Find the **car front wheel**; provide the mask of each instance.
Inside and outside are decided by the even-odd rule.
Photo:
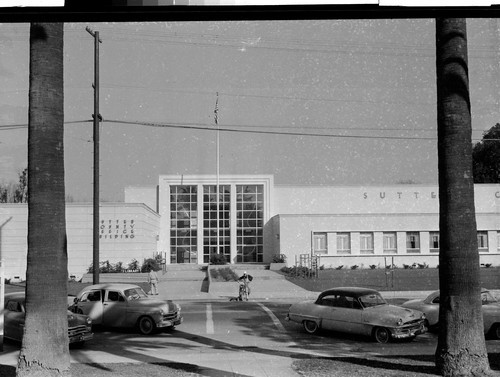
[[[317,322],[313,321],[305,320],[307,321],[303,321],[303,326],[306,332],[310,334],[314,334],[318,332],[319,328]]]
[[[378,343],[384,344],[389,342],[391,338],[390,332],[387,328],[381,327],[376,327],[373,331],[373,336],[374,340]]]
[[[140,333],[144,335],[148,335],[152,334],[155,330],[156,326],[152,318],[148,317],[149,316],[144,316],[139,319],[138,324],[138,328]]]

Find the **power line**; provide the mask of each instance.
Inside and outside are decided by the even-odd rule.
[[[298,132],[286,132],[258,130],[244,130],[240,128],[279,128],[302,129],[306,128],[315,129],[342,131],[377,131],[381,132],[385,131],[420,132],[427,132],[436,131],[436,129],[414,129],[408,130],[397,128],[343,128],[321,127],[305,127],[279,126],[237,125],[219,125],[221,131],[226,132],[243,133],[266,134],[274,135],[297,136],[325,137],[342,138],[379,139],[420,140],[437,140],[437,137],[386,136],[360,135],[347,135],[320,133]],[[108,120],[101,121],[103,122],[151,127],[160,128],[172,128],[198,130],[209,131],[214,131],[213,125],[203,123],[177,123],[173,122],[165,123],[138,121]],[[19,124],[15,125],[0,125],[0,131],[14,129],[27,128],[28,124]],[[87,120],[73,121],[63,122],[67,124],[90,123],[94,120]],[[474,132],[484,132],[484,130],[471,130]],[[471,140],[482,140],[484,139],[474,138]],[[494,141],[497,139],[485,139],[490,141]]]

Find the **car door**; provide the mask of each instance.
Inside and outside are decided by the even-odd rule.
[[[92,320],[93,324],[97,325],[102,324],[103,310],[103,297],[104,291],[97,289],[84,292],[77,302],[75,309],[77,313],[88,315]]]
[[[21,342],[23,334],[25,319],[25,314],[23,305],[17,300],[10,300],[5,303],[4,322],[4,336],[8,338],[17,340]]]
[[[337,295],[335,296],[328,297],[328,310],[324,310],[324,317],[322,321],[322,327],[328,329],[341,332],[359,332],[358,328],[362,325],[361,321],[362,313],[361,309],[353,303],[355,300],[351,297],[343,295]]]
[[[120,327],[125,326],[126,315],[127,311],[127,301],[121,292],[117,290],[107,290],[105,296],[103,304],[103,311],[102,324],[106,326],[116,327]]]

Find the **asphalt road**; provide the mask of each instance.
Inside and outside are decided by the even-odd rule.
[[[83,348],[71,350],[72,361],[80,363],[135,363],[139,362],[158,363],[172,362],[177,363],[196,364],[213,371],[234,370],[237,363],[241,371],[240,376],[273,375],[268,369],[273,365],[284,377],[289,371],[290,359],[307,358],[311,357],[374,356],[430,356],[434,354],[437,342],[437,334],[429,333],[419,336],[413,342],[399,341],[383,345],[375,343],[369,338],[330,332],[323,332],[318,335],[308,335],[300,325],[284,320],[290,301],[261,302],[193,301],[181,301],[184,323],[173,330],[160,332],[151,336],[143,336],[132,330],[115,330],[100,328],[95,330],[94,339],[85,344]],[[5,342],[4,352],[0,353],[0,365],[16,365],[19,344]],[[500,340],[487,340],[487,348],[489,353],[500,353]],[[266,371],[259,372],[259,367]]]

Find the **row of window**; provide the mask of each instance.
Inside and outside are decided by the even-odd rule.
[[[336,254],[351,254],[352,233],[348,232],[335,232],[336,250]],[[361,254],[374,254],[374,232],[359,232],[359,248]],[[313,250],[315,254],[328,254],[328,232],[315,232],[313,235]],[[383,232],[383,253],[390,254],[397,253],[398,247],[398,243],[397,232]],[[408,253],[419,253],[421,248],[420,232],[406,232],[406,249]],[[439,252],[440,243],[439,232],[429,232],[429,248],[430,252]],[[481,251],[487,251],[488,247],[488,231],[478,231],[477,235],[478,247]],[[497,245],[500,250],[500,231],[497,231],[497,238],[498,240]],[[333,240],[330,237],[330,242]]]

